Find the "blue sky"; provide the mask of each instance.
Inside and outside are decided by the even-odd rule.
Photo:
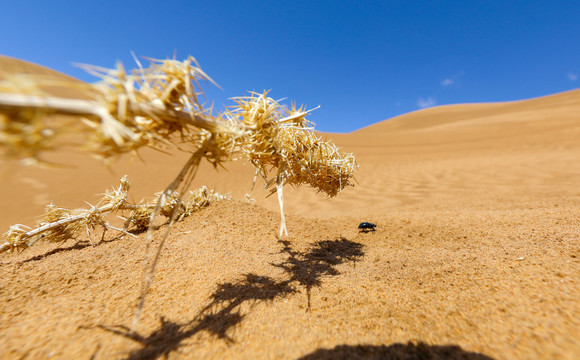
[[[75,62],[111,67],[120,59],[128,68],[134,64],[131,53],[156,58],[195,56],[205,71],[222,87],[223,91],[208,85],[205,92],[218,108],[232,103],[227,98],[269,89],[271,97],[288,99],[310,107],[322,106],[311,115],[319,130],[327,132],[348,132],[423,107],[459,103],[509,101],[546,95],[580,87],[580,1],[509,1],[315,1],[221,1],[217,0],[189,1],[21,1],[6,1],[0,14],[0,54],[35,62],[92,83],[95,79],[73,66]]]

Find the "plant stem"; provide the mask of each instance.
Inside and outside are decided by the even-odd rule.
[[[60,114],[71,115],[80,115],[102,117],[102,114],[109,112],[107,108],[95,100],[89,100],[71,99],[47,96],[28,95],[5,93],[0,93],[0,109],[4,108],[11,109],[17,108],[30,109],[40,109],[49,110]],[[164,121],[168,121],[186,123],[196,127],[205,129],[209,131],[215,132],[217,128],[221,132],[233,132],[232,127],[226,123],[188,112],[164,108],[160,108],[152,104],[134,103],[129,103],[129,109],[134,115],[160,118]]]

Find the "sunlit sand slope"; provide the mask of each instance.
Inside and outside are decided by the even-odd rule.
[[[346,134],[325,134],[345,150],[355,153],[359,162],[358,185],[328,200],[306,188],[284,190],[289,237],[277,239],[279,217],[277,200],[258,188],[252,193],[255,203],[228,201],[213,204],[176,225],[168,239],[137,332],[128,333],[139,292],[146,242],[144,233],[133,239],[108,237],[92,246],[84,235],[61,244],[40,244],[20,254],[0,254],[0,358],[105,359],[351,359],[580,359],[580,89],[540,98],[507,103],[441,106],[410,113]],[[132,179],[137,200],[165,188],[188,157],[173,150],[171,155],[150,151],[141,152],[142,161],[129,157],[113,162],[110,169],[83,153],[61,150],[46,157],[59,165],[49,169],[25,168],[5,159],[0,165],[0,224],[4,229],[17,222],[31,225],[49,201],[68,207],[85,206],[126,173]],[[194,186],[206,184],[239,200],[250,190],[253,174],[251,167],[240,162],[218,172],[206,163],[197,175]],[[68,81],[76,81],[35,65],[0,56],[1,77],[23,71]],[[362,220],[377,223],[376,232],[359,233],[357,227]],[[57,96],[83,96],[58,87],[46,90]]]

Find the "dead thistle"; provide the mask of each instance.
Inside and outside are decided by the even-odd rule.
[[[134,329],[153,278],[154,269],[173,223],[193,211],[196,196],[185,198],[181,196],[189,187],[203,158],[217,167],[237,157],[246,157],[265,181],[265,187],[278,194],[281,214],[280,236],[287,233],[283,209],[283,187],[287,184],[294,186],[307,184],[332,197],[351,183],[356,164],[353,154],[339,152],[338,148],[330,142],[324,141],[314,133],[313,124],[305,118],[310,112],[296,107],[286,108],[264,94],[252,93],[248,96],[235,98],[235,104],[220,115],[213,115],[199,100],[204,96],[199,81],[214,82],[202,70],[192,56],[183,61],[169,60],[150,60],[150,66],[144,69],[138,61],[139,68],[129,72],[119,63],[114,70],[85,65],[86,70],[101,79],[97,84],[83,86],[82,90],[87,99],[73,99],[53,97],[41,91],[41,84],[17,76],[0,83],[0,147],[10,156],[39,160],[42,152],[60,147],[58,140],[66,130],[78,132],[86,149],[104,159],[135,151],[144,146],[160,149],[185,143],[192,155],[174,180],[158,197],[154,204],[138,205],[127,203],[123,182],[117,191],[106,195],[99,205],[76,213],[55,207],[48,208],[44,224],[32,231],[20,225],[13,226],[5,236],[5,243],[0,246],[0,252],[28,247],[35,242],[34,237],[42,233],[52,239],[65,239],[84,226],[88,231],[97,226],[112,228],[103,217],[103,213],[120,210],[132,210],[125,223],[139,229],[148,228],[148,245],[152,239],[152,225],[157,215],[161,214],[169,218],[168,226],[154,255],[149,256],[149,244],[145,261],[148,274],[144,279],[138,307],[133,325]],[[81,120],[64,127],[50,121],[51,114],[70,115]]]

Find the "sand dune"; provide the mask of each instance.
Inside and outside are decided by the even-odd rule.
[[[290,237],[282,241],[275,237],[279,223],[277,200],[256,189],[252,194],[255,205],[233,200],[212,205],[178,225],[168,243],[137,334],[127,334],[138,295],[145,239],[104,241],[94,247],[70,241],[58,248],[54,245],[39,245],[19,255],[0,255],[0,343],[0,358],[161,358],[308,358],[413,358],[510,359],[514,358],[571,359],[580,358],[580,222],[580,89],[534,99],[503,103],[450,105],[416,111],[346,134],[324,134],[346,151],[355,152],[359,166],[357,186],[347,189],[334,199],[326,199],[307,188],[284,190]],[[83,206],[127,173],[133,181],[135,198],[146,196],[165,187],[186,160],[186,154],[142,151],[144,162],[128,157],[113,163],[110,169],[86,155],[64,151],[50,155],[50,160],[67,166],[49,169],[25,168],[5,159],[0,165],[0,224],[4,229],[17,222],[31,224],[49,201],[68,207]],[[193,186],[205,184],[240,200],[250,190],[253,174],[251,167],[239,161],[219,172],[204,164]],[[18,72],[75,82],[40,66],[0,56],[0,78]],[[359,221],[373,221],[379,226],[376,233],[357,233]],[[46,90],[61,96],[83,96],[54,87]]]

